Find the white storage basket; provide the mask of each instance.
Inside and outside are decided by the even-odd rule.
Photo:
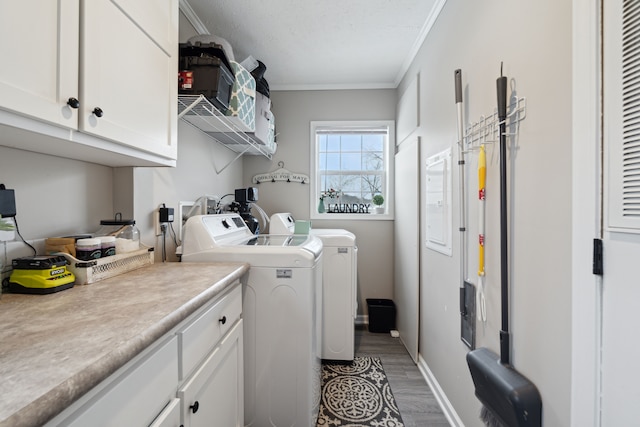
[[[75,284],[80,285],[89,284],[140,268],[154,263],[154,255],[153,248],[145,247],[142,244],[140,249],[130,252],[89,261],[83,261],[78,259],[67,253],[59,253],[65,256],[69,264],[66,268],[75,275]]]

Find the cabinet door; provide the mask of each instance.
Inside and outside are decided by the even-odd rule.
[[[178,33],[179,11],[175,0],[167,0],[160,2],[156,0],[112,0],[115,4],[129,16],[139,27],[144,29],[145,33],[162,49],[168,54],[172,55],[178,44]]]
[[[178,360],[177,338],[174,336],[164,343],[151,354],[143,358],[92,400],[87,403],[86,407],[62,422],[60,426],[73,427],[83,427],[88,426],[99,427],[142,426],[150,425],[171,399],[175,392],[178,379]]]
[[[244,423],[243,355],[242,320],[239,320],[220,343],[205,360],[201,366],[177,393],[182,402],[183,423],[185,427],[216,426],[227,427],[243,427]]]
[[[78,88],[79,4],[79,0],[31,0],[29,1],[6,1],[0,3],[0,57],[2,61],[0,68],[0,108],[70,128],[77,128],[77,110],[67,105],[67,99],[72,98],[79,99]]]
[[[79,124],[80,130],[135,148],[172,159],[177,158],[177,66],[178,46],[156,42],[141,24],[149,25],[155,34],[161,26],[177,35],[177,0],[159,1],[145,1],[148,14],[143,23],[134,22],[137,9],[131,10],[134,16],[113,1],[105,0],[83,0],[81,20],[80,75],[81,106]],[[134,3],[121,0],[123,8]]]

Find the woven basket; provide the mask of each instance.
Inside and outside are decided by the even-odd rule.
[[[89,284],[137,269],[154,263],[154,255],[153,248],[142,247],[138,250],[123,254],[119,254],[112,256],[90,261],[81,261],[71,255],[66,253],[62,253],[70,264],[66,268],[76,276],[75,284],[80,285]]]

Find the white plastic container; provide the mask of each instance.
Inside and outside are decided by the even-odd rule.
[[[101,256],[102,258],[116,255],[117,251],[116,250],[116,236],[100,236],[99,238],[101,243]]]

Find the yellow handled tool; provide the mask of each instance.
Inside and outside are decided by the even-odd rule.
[[[479,211],[479,253],[478,276],[484,276],[484,255],[485,209],[486,174],[486,154],[484,145],[480,146],[478,161],[478,189]]]
[[[477,302],[477,307],[476,311],[478,320],[482,321],[486,321],[486,306],[484,292],[485,258],[485,207],[486,185],[486,154],[484,145],[480,145],[478,160],[478,216],[479,220],[478,229],[478,279]]]

